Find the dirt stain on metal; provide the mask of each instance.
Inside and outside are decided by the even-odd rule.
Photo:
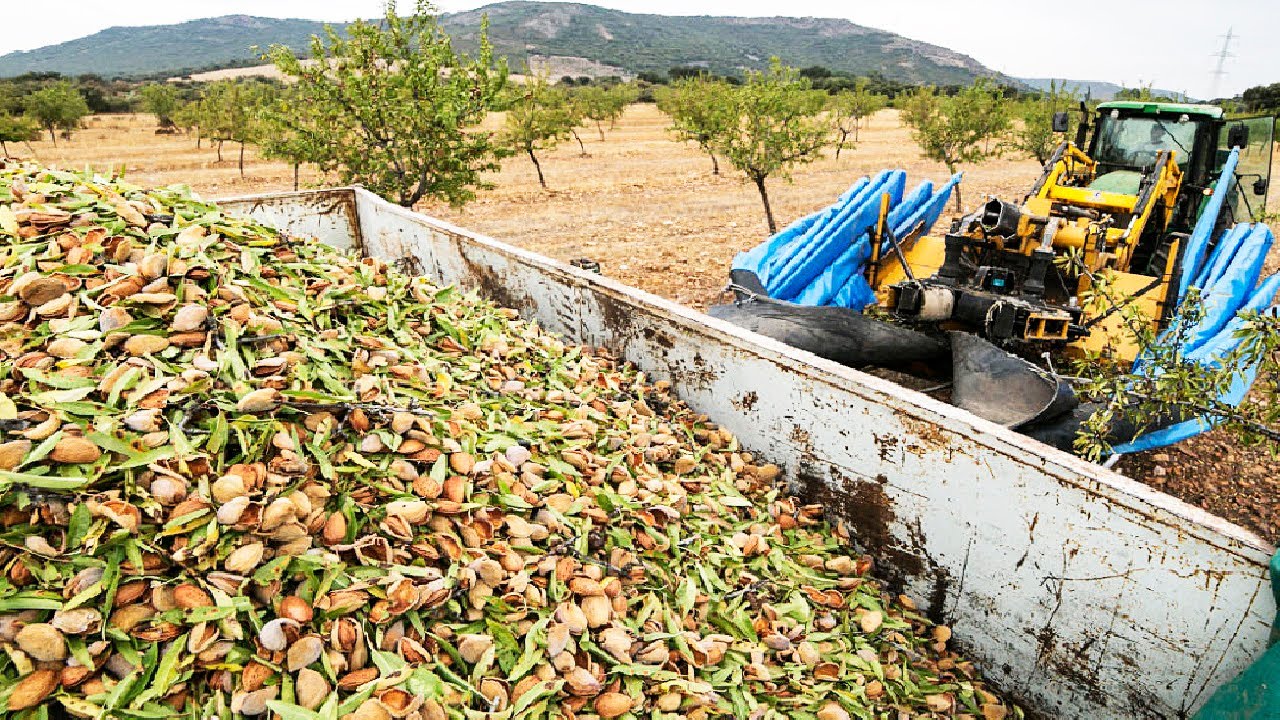
[[[873,481],[849,478],[834,472],[830,482],[811,467],[801,467],[796,477],[796,486],[805,502],[823,504],[832,520],[842,521],[852,532],[854,543],[877,560],[878,574],[888,581],[891,589],[900,591],[908,577],[919,577],[926,572],[925,562],[916,549],[902,546],[894,537],[892,525],[896,520],[891,501],[882,487],[888,480],[882,476]]]

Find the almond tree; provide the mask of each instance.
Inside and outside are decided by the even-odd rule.
[[[1015,114],[1019,122],[1012,130],[1008,145],[1010,149],[1034,158],[1042,165],[1047,162],[1061,142],[1061,135],[1053,131],[1052,124],[1054,114],[1060,111],[1068,110],[1078,102],[1078,95],[1051,81],[1050,89],[1035,97],[1020,101],[1015,108]]]
[[[297,78],[298,102],[308,105],[307,121],[290,125],[322,171],[336,173],[341,182],[362,185],[408,208],[424,198],[438,198],[459,206],[475,198],[475,189],[493,187],[483,176],[498,169],[506,150],[492,133],[478,127],[497,102],[508,77],[505,62],[495,58],[488,37],[488,22],[484,21],[478,34],[478,52],[473,58],[456,52],[430,4],[420,0],[412,14],[400,17],[391,2],[380,24],[358,22],[341,29],[326,27],[323,37],[313,37],[309,61],[300,60],[288,47],[274,46],[267,55],[285,75]]]
[[[602,123],[608,121],[613,124],[636,98],[634,87],[625,83],[611,86],[592,85],[580,87],[574,94],[582,106],[584,118],[594,121],[602,142],[606,139]]]
[[[46,86],[32,93],[26,100],[26,112],[44,129],[48,132],[52,143],[56,145],[56,129],[68,134],[79,125],[82,118],[90,113],[87,103],[79,91],[68,81],[59,81]]]
[[[290,164],[293,171],[293,188],[296,192],[300,187],[300,169],[302,164],[315,161],[312,155],[313,148],[299,128],[310,127],[316,121],[309,111],[309,106],[300,100],[300,93],[291,87],[284,89],[264,110],[259,135],[259,143],[265,157],[282,160]]]
[[[27,143],[30,151],[29,141],[38,139],[40,130],[36,122],[27,117],[10,115],[0,112],[0,158],[7,157],[8,153],[7,143],[15,142]]]
[[[223,142],[234,142],[239,145],[238,164],[240,176],[244,177],[245,146],[258,140],[262,130],[261,117],[273,100],[275,87],[265,82],[224,80],[211,84],[202,95],[199,107],[199,125],[201,133],[218,142],[218,158],[221,162],[221,146]]]
[[[887,97],[870,92],[867,78],[859,78],[854,90],[839,92],[828,100],[828,109],[840,138],[837,143],[835,158],[839,159],[841,153],[851,135],[856,143],[859,130],[864,121],[886,106]]]
[[[155,83],[150,83],[141,87],[139,91],[144,109],[156,117],[160,129],[168,130],[176,127],[174,117],[179,108],[179,99],[176,89],[169,84]]]
[[[712,144],[713,138],[722,135],[732,120],[726,100],[732,88],[728,83],[705,76],[679,78],[668,86],[660,86],[654,90],[659,109],[672,119],[671,129],[681,141],[694,141],[713,161],[713,175],[720,175],[719,164]]]
[[[521,87],[515,90],[515,96],[507,111],[503,137],[508,147],[529,157],[535,167],[540,184],[544,189],[548,187],[537,153],[553,149],[561,141],[571,136],[581,117],[567,92],[561,88],[550,85],[543,76],[529,75],[529,80]]]
[[[902,119],[913,131],[913,137],[920,146],[924,157],[944,164],[953,175],[960,163],[977,163],[999,155],[999,145],[991,141],[999,140],[1011,126],[1008,105],[1000,89],[983,77],[970,86],[961,90],[953,96],[940,96],[934,88],[922,88],[907,99],[902,108]],[[962,207],[961,188],[957,185],[955,189],[955,205],[958,212]]]
[[[761,197],[770,234],[778,232],[768,196],[766,182],[770,176],[779,176],[789,179],[789,171],[792,166],[813,162],[830,139],[830,127],[822,115],[827,94],[813,89],[807,79],[801,77],[796,69],[784,66],[775,57],[768,71],[748,73],[745,84],[724,94],[724,100],[729,120],[710,141],[710,145],[753,182]]]

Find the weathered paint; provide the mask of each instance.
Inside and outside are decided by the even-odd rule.
[[[1269,547],[1257,537],[1193,506],[902,387],[810,355],[613,281],[391,205],[362,190],[347,189],[241,201],[233,206],[297,232],[313,232],[312,208],[333,206],[354,214],[348,222],[326,227],[325,241],[351,245],[437,279],[477,289],[575,342],[605,346],[657,378],[670,379],[683,399],[736,433],[744,445],[784,467],[797,491],[828,506],[880,565],[878,570],[938,619],[952,623],[956,637],[994,683],[1022,700],[1032,717],[1115,719],[1186,717],[1220,683],[1242,668],[1264,646],[1275,607],[1265,581]],[[357,232],[334,239],[334,228],[345,225]]]

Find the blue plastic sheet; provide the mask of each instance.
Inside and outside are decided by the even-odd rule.
[[[769,255],[762,264],[763,273],[758,273],[761,281],[770,292],[771,297],[781,299],[780,295],[774,294],[785,276],[794,269],[795,264],[812,253],[813,245],[819,241],[826,230],[840,224],[850,213],[860,208],[889,175],[887,170],[878,174],[874,179],[862,178],[834,204],[822,212],[818,220],[801,233],[795,235]]]
[[[765,242],[744,253],[737,253],[731,267],[736,270],[751,270],[765,282],[764,265],[778,256],[786,245],[801,237],[815,226],[829,221],[847,200],[863,190],[870,182],[869,178],[863,177],[856,181],[842,196],[839,203],[797,220]]]
[[[885,170],[873,177],[859,179],[830,206],[795,222],[763,243],[735,257],[732,269],[753,271],[772,297],[805,305],[828,305],[861,309],[876,299],[863,276],[872,253],[870,232],[878,220],[882,196],[889,195],[890,208],[886,223],[895,234],[902,235],[918,230],[928,232],[941,215],[954,187],[963,177],[958,173],[939,189],[930,181],[923,182],[904,195],[907,174],[900,170]],[[890,251],[887,242],[881,253]]]
[[[1221,175],[1215,186],[1212,194],[1184,248],[1178,298],[1179,303],[1184,299],[1188,289],[1192,287],[1205,261],[1205,253],[1223,205],[1230,193],[1232,183],[1235,182],[1235,169],[1239,160],[1239,148],[1232,150],[1225,164]]]
[[[1202,319],[1186,336],[1182,346],[1187,350],[1193,350],[1210,341],[1229,323],[1239,309],[1248,302],[1260,276],[1263,264],[1272,245],[1273,236],[1269,229],[1261,225],[1255,227],[1245,235],[1245,241],[1213,283],[1205,287],[1200,297],[1203,313]]]
[[[865,232],[875,224],[879,214],[879,199],[885,194],[890,195],[891,203],[900,202],[905,185],[905,172],[899,170],[886,173],[883,182],[877,183],[873,181],[870,187],[848,202],[845,210],[831,223],[805,238],[812,238],[788,262],[781,272],[766,285],[771,297],[788,300],[798,295]]]

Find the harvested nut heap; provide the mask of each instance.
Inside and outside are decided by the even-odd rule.
[[[0,705],[10,717],[372,719],[399,718],[963,718],[995,720],[1022,716],[982,686],[971,665],[948,649],[949,630],[922,619],[907,599],[888,597],[820,512],[780,493],[774,466],[757,465],[732,437],[604,353],[568,345],[489,302],[220,212],[178,188],[146,191],[109,178],[14,165],[0,169],[0,643]]]

